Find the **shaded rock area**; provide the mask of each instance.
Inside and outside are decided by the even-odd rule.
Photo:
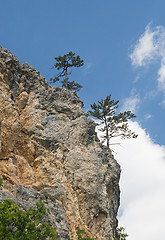
[[[76,92],[57,87],[51,87],[40,73],[35,69],[26,63],[21,65],[17,58],[7,50],[0,47],[0,110],[1,132],[0,173],[5,182],[4,188],[0,195],[0,200],[7,195],[6,190],[10,192],[10,197],[16,202],[25,207],[36,201],[42,195],[50,196],[48,206],[48,219],[57,230],[61,239],[68,239],[68,236],[76,240],[76,228],[84,229],[87,232],[88,236],[98,240],[114,240],[116,232],[117,222],[116,217],[119,205],[119,186],[120,168],[113,156],[110,150],[100,144],[95,132],[95,123],[85,115],[82,109],[83,104],[79,99]],[[18,189],[22,189],[21,195],[18,194]]]

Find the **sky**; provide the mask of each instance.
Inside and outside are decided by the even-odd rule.
[[[15,54],[21,63],[27,62],[38,70],[48,81],[58,73],[51,67],[55,64],[54,57],[65,54],[71,51],[79,55],[84,61],[84,67],[73,69],[70,79],[75,81],[83,86],[78,95],[84,103],[84,111],[88,111],[93,103],[110,94],[114,100],[119,100],[120,111],[131,110],[137,116],[134,122],[130,122],[130,127],[139,135],[137,139],[123,141],[120,146],[113,146],[116,160],[120,163],[122,171],[120,184],[121,192],[121,206],[119,212],[119,224],[125,228],[129,236],[127,240],[153,240],[157,239],[164,240],[164,234],[165,192],[164,188],[165,182],[165,143],[164,139],[165,131],[164,125],[165,113],[165,16],[164,12],[165,6],[165,0],[140,0],[136,1],[128,0],[82,0],[34,0],[0,0],[1,11],[0,18],[0,45]]]

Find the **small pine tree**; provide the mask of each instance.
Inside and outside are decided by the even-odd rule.
[[[65,77],[62,81],[61,79],[62,87],[64,87],[71,90],[79,91],[82,86],[74,81],[70,82],[69,80],[68,82],[68,75],[72,73],[70,72],[69,74],[68,69],[69,69],[73,67],[80,67],[84,65],[84,61],[80,59],[80,57],[78,54],[76,57],[75,53],[74,53],[70,51],[69,53],[61,57],[62,56],[56,57],[54,58],[56,62],[53,67],[60,71],[55,77],[50,79],[50,82],[53,83],[54,83],[60,80],[61,77]]]
[[[119,101],[117,101],[111,100],[111,95],[108,95],[105,100],[101,99],[101,101],[98,101],[98,104],[95,103],[91,105],[92,110],[94,111],[89,111],[89,114],[94,117],[100,120],[101,120],[100,125],[104,123],[104,127],[101,128],[100,131],[104,132],[103,139],[103,143],[106,139],[107,147],[109,147],[110,143],[110,139],[114,137],[119,137],[119,136],[123,138],[135,138],[138,136],[128,128],[128,119],[130,119],[136,117],[131,111],[129,111],[115,115],[116,109],[120,106],[118,105]]]

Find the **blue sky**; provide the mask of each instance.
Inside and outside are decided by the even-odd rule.
[[[133,128],[139,132],[143,132],[141,141],[135,147],[135,152],[142,147],[143,139],[147,149],[159,148],[160,152],[160,162],[164,161],[164,140],[165,130],[164,126],[165,110],[165,88],[164,84],[165,80],[165,13],[164,15],[165,4],[165,0],[140,0],[136,1],[128,0],[105,0],[101,1],[97,0],[47,0],[27,0],[0,0],[1,7],[0,22],[0,45],[5,48],[9,49],[14,55],[16,55],[21,63],[27,62],[41,72],[42,75],[48,80],[58,72],[51,68],[54,64],[54,57],[72,51],[79,55],[85,62],[84,66],[80,68],[74,69],[70,78],[83,85],[83,89],[79,93],[80,99],[84,102],[86,111],[89,110],[90,104],[105,97],[110,93],[115,100],[120,100],[120,105],[122,110],[130,110],[134,111],[137,117],[136,124]],[[132,220],[123,218],[129,233],[131,232],[131,240],[139,240],[139,236],[135,236],[134,227],[131,228]],[[117,157],[121,165],[130,158],[129,151],[127,151],[127,158],[118,148],[119,153]],[[122,182],[123,189],[127,194],[127,188]],[[143,240],[142,236],[145,230],[141,230],[140,240]],[[155,158],[150,164],[155,168]],[[144,154],[145,158],[149,159],[152,156]],[[160,198],[164,199],[164,195],[160,194]],[[147,238],[152,240],[153,234]],[[123,213],[125,205],[121,206]],[[128,165],[123,171],[127,172]],[[163,239],[160,235],[159,240]],[[160,168],[158,167],[158,176]],[[156,231],[161,233],[160,229]],[[157,232],[155,236],[159,236]],[[127,180],[121,180],[127,182]]]
[[[80,98],[84,101],[87,110],[91,103],[105,97],[110,93],[115,100],[119,99],[122,106],[124,100],[128,97],[133,89],[138,94],[141,99],[150,91],[155,88],[156,84],[154,79],[158,76],[153,64],[149,69],[145,68],[136,69],[131,65],[131,61],[129,57],[137,40],[144,31],[146,26],[151,22],[153,26],[157,26],[165,24],[164,9],[165,2],[159,0],[155,1],[148,0],[142,1],[116,1],[106,0],[101,3],[97,0],[84,1],[68,0],[51,0],[47,1],[41,0],[29,1],[13,0],[0,0],[2,8],[0,18],[1,40],[0,44],[4,47],[9,49],[17,56],[21,63],[27,62],[41,72],[48,80],[56,74],[55,70],[50,69],[54,63],[54,57],[65,54],[69,51],[77,52],[85,62],[84,68],[73,70],[71,78],[83,85],[83,89],[79,93]],[[149,131],[153,139],[160,144],[164,144],[164,132],[162,128],[163,122],[164,107],[159,106],[160,94],[154,99],[146,99],[141,102],[140,107],[136,113],[138,121]],[[143,118],[147,114],[153,117],[149,119]],[[134,79],[139,79],[136,83]]]

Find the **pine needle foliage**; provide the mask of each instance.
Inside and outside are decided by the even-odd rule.
[[[51,84],[52,83],[56,83],[55,82],[59,81],[62,83],[62,87],[64,87],[71,90],[79,91],[82,87],[82,86],[74,81],[68,81],[68,75],[69,75],[72,73],[67,70],[73,67],[80,67],[84,65],[84,61],[82,60],[81,60],[80,56],[70,51],[69,53],[64,55],[65,56],[59,56],[54,58],[56,62],[53,67],[54,68],[56,68],[59,72],[55,77],[50,79]],[[64,77],[64,79],[60,81],[60,77],[61,78]]]
[[[89,114],[95,118],[100,120],[100,124],[98,125],[104,125],[99,130],[104,133],[103,134],[102,138],[104,143],[106,141],[108,147],[110,146],[110,142],[111,138],[118,137],[120,137],[124,139],[127,138],[137,138],[137,135],[129,129],[128,122],[128,120],[137,117],[130,111],[126,111],[122,113],[121,112],[117,115],[115,115],[116,111],[116,110],[119,106],[119,100],[115,101],[111,99],[111,95],[108,95],[104,100],[102,99],[96,104],[97,103],[91,104],[92,111],[90,109]]]

